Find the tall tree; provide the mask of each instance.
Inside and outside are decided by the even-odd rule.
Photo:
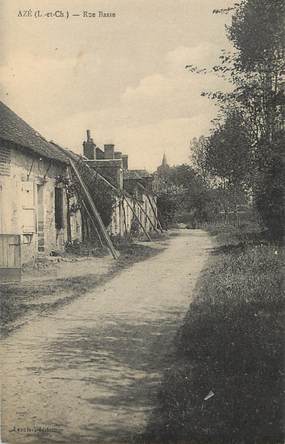
[[[285,4],[283,0],[244,0],[238,7],[233,16],[231,25],[228,30],[228,35],[237,51],[234,59],[234,63],[231,72],[233,80],[236,86],[235,95],[250,123],[257,142],[263,140],[270,143],[284,125],[283,118],[284,102],[285,41]]]
[[[284,93],[285,53],[285,4],[283,0],[244,0],[237,8],[233,16],[228,32],[229,37],[237,50],[235,61],[235,72],[232,70],[232,76],[236,85],[236,97],[241,107],[245,119],[250,125],[255,165],[255,179],[253,185],[256,205],[263,220],[273,237],[277,239],[282,237],[284,225],[284,157],[282,153],[284,146],[284,111],[285,97]]]
[[[241,117],[237,111],[230,111],[227,114],[224,122],[218,125],[207,140],[205,148],[205,156],[204,163],[206,168],[212,175],[217,176],[231,186],[240,187],[247,185],[249,181],[250,173],[251,157],[250,146],[248,138],[247,130]]]
[[[226,116],[224,125],[221,130],[214,130],[210,146],[212,150],[211,161],[218,160],[218,153],[227,153],[225,140],[231,138],[227,127],[227,115],[229,109],[236,109],[243,123],[242,127],[247,129],[247,135],[250,145],[250,170],[251,184],[258,210],[263,220],[273,237],[277,238],[282,236],[282,230],[275,231],[277,226],[284,226],[284,157],[282,151],[284,144],[285,90],[285,4],[284,0],[242,0],[229,9],[232,14],[232,24],[227,27],[227,34],[234,47],[234,54],[222,52],[220,65],[212,67],[212,71],[229,79],[233,86],[231,93],[216,92],[212,93],[202,93],[218,101],[222,111]],[[229,179],[234,179],[230,165],[226,165],[226,157],[220,156],[217,166],[220,174],[223,168]],[[242,172],[245,165],[244,157],[236,157],[236,162],[241,163],[233,168]],[[202,72],[190,64],[188,68],[193,72]],[[229,12],[229,10],[215,10],[214,12]],[[268,208],[275,208],[269,213]],[[232,140],[233,146],[238,144]]]
[[[207,168],[206,163],[206,150],[208,142],[208,139],[204,136],[203,135],[198,138],[194,137],[190,142],[189,149],[190,147],[190,159],[192,164],[194,168],[203,179],[203,180],[207,182],[210,178],[209,176],[210,174]]]

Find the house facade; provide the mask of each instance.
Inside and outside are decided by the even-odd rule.
[[[92,139],[89,130],[87,130],[87,140],[83,142],[83,153],[86,164],[94,170],[102,175],[117,190],[117,194],[113,210],[111,223],[108,229],[110,233],[115,236],[120,236],[140,234],[145,232],[150,233],[157,229],[157,213],[156,198],[153,192],[153,176],[145,170],[130,170],[128,167],[128,155],[116,150],[114,144],[105,144],[103,149],[99,148]]]
[[[64,155],[53,144],[48,142],[25,122],[5,105],[0,102],[0,243],[0,265],[2,269],[13,265],[13,254],[20,257],[21,265],[34,262],[39,256],[45,256],[54,251],[63,251],[67,241],[81,240],[81,217],[79,211],[70,211],[76,198],[67,196],[65,185],[68,178],[68,162]],[[17,247],[13,250],[12,245],[16,238]]]
[[[49,142],[4,104],[0,101],[0,281],[15,270],[20,270],[24,264],[34,264],[37,259],[63,251],[67,243],[80,242],[86,238],[86,215],[93,228],[98,222],[99,212],[94,221],[94,215],[87,214],[89,203],[83,189],[87,186],[85,174],[87,169],[89,178],[99,173],[113,194],[110,207],[111,221],[105,233],[115,236],[138,235],[142,233],[150,238],[148,234],[158,228],[156,201],[153,191],[153,176],[144,170],[129,170],[128,165],[128,156],[116,151],[113,144],[105,145],[103,151],[95,145],[88,130],[87,139],[83,145],[84,153],[83,157],[64,149],[52,142]],[[77,166],[81,163],[84,167],[79,178],[80,186],[74,176],[73,161]],[[91,193],[93,189],[98,193],[100,188],[95,180]],[[105,205],[105,199],[101,192],[100,196]],[[96,206],[96,196],[92,202]],[[103,223],[100,229],[105,230]],[[87,237],[91,235],[88,229]]]

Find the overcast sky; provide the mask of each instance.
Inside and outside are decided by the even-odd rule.
[[[129,154],[130,167],[153,170],[158,166],[165,151],[170,165],[189,161],[189,140],[208,132],[211,120],[217,111],[208,99],[200,96],[201,89],[223,88],[221,81],[214,77],[191,74],[184,69],[186,64],[210,65],[216,62],[221,49],[227,47],[224,28],[227,16],[211,14],[214,8],[231,6],[235,0],[24,0],[1,0],[1,78],[2,82],[1,99],[18,114],[45,137],[78,152],[82,152],[82,142],[89,127],[94,140],[99,146],[105,143],[114,143],[117,149]],[[103,11],[116,13],[116,18],[42,18],[17,17],[24,8],[43,12],[61,10],[80,15],[83,10],[94,12]]]

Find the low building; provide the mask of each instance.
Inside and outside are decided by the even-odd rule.
[[[7,276],[7,268],[13,268],[13,263],[19,264],[19,254],[21,265],[34,262],[37,257],[51,254],[53,250],[62,251],[67,241],[81,240],[81,220],[80,213],[76,208],[76,196],[68,196],[66,190],[66,184],[68,180],[68,160],[62,151],[44,138],[4,104],[0,101],[0,243],[0,266]],[[16,241],[17,248],[13,247]]]
[[[116,151],[113,144],[105,145],[103,150],[96,146],[87,131],[87,141],[83,143],[85,153],[83,157],[64,149],[52,142],[49,142],[4,104],[0,101],[0,280],[9,280],[13,273],[17,273],[24,264],[34,263],[37,258],[64,251],[65,245],[76,241],[81,242],[84,232],[84,240],[93,239],[92,229],[100,239],[99,230],[103,231],[104,237],[108,240],[108,234],[105,230],[104,223],[108,226],[109,234],[116,236],[133,235],[143,233],[149,237],[148,233],[157,229],[157,218],[156,199],[153,193],[153,176],[144,170],[128,170],[128,156]],[[96,215],[92,213],[89,200],[90,197],[94,205],[99,204],[98,199],[105,205],[107,197],[96,180],[96,173],[100,173],[101,178],[105,179],[105,187],[113,193],[110,202],[108,222],[104,222],[104,215],[100,214],[100,204]],[[73,171],[75,163],[81,171],[76,179]],[[89,189],[90,196],[87,198],[84,188]],[[85,230],[81,229],[84,224]]]
[[[102,175],[117,191],[115,204],[113,210],[111,225],[108,227],[110,234],[117,236],[123,236],[127,234],[137,234],[157,230],[157,217],[156,198],[153,192],[153,176],[145,170],[130,170],[128,167],[128,155],[116,150],[114,144],[105,144],[103,150],[96,145],[91,137],[90,131],[87,129],[87,140],[83,142],[83,152],[86,164],[94,170]]]
[[[124,188],[133,199],[133,204],[140,221],[147,232],[151,232],[155,229],[157,229],[157,208],[156,197],[153,191],[153,175],[145,170],[129,170],[127,169],[123,171],[123,178]],[[132,222],[127,226],[132,227]],[[141,228],[139,227],[141,232]]]

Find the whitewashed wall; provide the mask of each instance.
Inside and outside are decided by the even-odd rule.
[[[0,171],[0,234],[21,234],[22,263],[33,262],[38,255],[39,229],[39,223],[38,186],[42,186],[43,208],[42,215],[39,217],[42,218],[42,234],[44,241],[44,249],[41,253],[46,256],[53,250],[63,250],[67,237],[67,212],[65,191],[63,192],[64,226],[62,229],[56,229],[55,224],[55,196],[56,176],[66,175],[65,167],[55,161],[51,162],[47,159],[32,155],[30,152],[11,148],[10,153],[10,164],[9,171]],[[71,217],[71,222],[72,240],[76,239],[81,240],[81,220],[79,211]]]

